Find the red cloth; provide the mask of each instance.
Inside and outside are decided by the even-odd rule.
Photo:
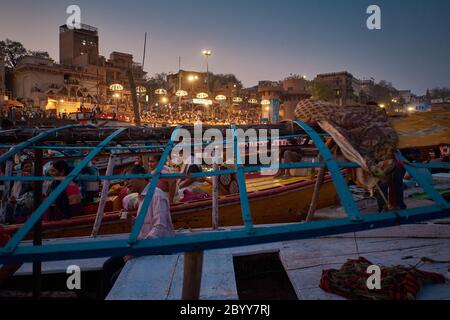
[[[418,293],[423,285],[445,283],[445,277],[439,274],[422,271],[411,267],[397,266],[388,268],[380,266],[381,270],[381,290],[370,290],[367,286],[367,280],[371,275],[367,273],[368,267],[374,264],[361,256],[358,260],[350,260],[342,266],[340,270],[331,269],[323,271],[320,288],[329,293],[336,294],[348,299],[359,300],[415,300]]]

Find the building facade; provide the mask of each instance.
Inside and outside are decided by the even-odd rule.
[[[60,29],[59,39],[60,43],[60,63],[64,65],[74,66],[74,65],[97,64],[99,59],[99,40],[97,28],[86,25],[81,25],[83,26],[79,29],[68,28],[65,24]]]
[[[333,90],[334,94],[334,101],[336,104],[343,105],[351,104],[360,102],[360,95],[362,87],[361,81],[355,78],[350,72],[344,71],[345,72],[330,73],[317,75],[316,79],[320,80],[325,83]]]
[[[125,53],[113,52],[108,60],[99,55],[99,41],[97,29],[83,24],[82,29],[70,29],[65,26],[60,27],[60,64],[47,59],[32,57],[25,57],[21,59],[13,71],[13,95],[27,106],[51,111],[57,114],[76,112],[83,106],[87,109],[94,104],[99,104],[102,110],[106,112],[116,108],[120,112],[132,114],[130,83],[129,85],[129,70],[133,75],[136,86],[142,88],[146,82],[146,75],[141,65],[133,62],[133,56]],[[145,92],[140,91],[140,103],[145,103]]]
[[[295,117],[295,110],[297,105],[301,100],[310,98],[312,96],[308,93],[307,86],[307,82],[304,78],[294,77],[290,77],[281,82],[263,81],[259,82],[258,89],[259,98],[260,98],[262,118],[274,123],[276,123],[282,120],[293,120]]]

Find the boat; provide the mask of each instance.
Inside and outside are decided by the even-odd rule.
[[[316,180],[309,177],[300,177],[280,178],[273,176],[261,176],[246,180],[250,206],[254,225],[261,225],[300,222],[306,218],[314,190]],[[171,206],[172,219],[175,229],[191,229],[212,228],[212,199],[206,199],[176,204]],[[43,222],[42,230],[43,238],[61,238],[87,236],[91,234],[96,217],[97,205],[94,204],[86,207],[82,215],[65,220],[50,222]],[[105,208],[105,214],[98,235],[122,234],[131,232],[131,225],[122,216],[117,199],[110,197]],[[219,197],[219,227],[239,226],[243,224],[239,194],[234,194]],[[333,183],[330,176],[326,176],[320,191],[317,208],[323,208],[337,204],[339,200]],[[5,231],[12,236],[22,225],[5,226]],[[345,177],[349,179],[349,172],[345,171]],[[32,239],[32,232],[26,238]],[[130,214],[136,215],[136,212]]]

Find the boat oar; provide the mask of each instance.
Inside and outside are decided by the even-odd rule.
[[[98,235],[101,225],[104,214],[104,210],[105,206],[108,196],[109,188],[111,183],[110,180],[104,180],[101,195],[100,201],[97,212],[96,218],[93,229],[91,235],[91,237],[95,237]],[[111,154],[108,164],[106,174],[106,176],[110,176],[112,175],[114,171],[115,161],[115,156]]]

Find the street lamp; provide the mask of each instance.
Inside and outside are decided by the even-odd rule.
[[[209,57],[213,56],[212,55],[212,51],[208,49],[202,51],[203,56],[205,56],[207,72],[207,91],[210,92],[209,83]]]

